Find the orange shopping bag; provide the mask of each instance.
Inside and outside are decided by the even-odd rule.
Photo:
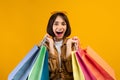
[[[96,78],[98,80],[116,80],[114,72],[112,68],[98,55],[97,54],[91,47],[87,47],[84,51],[84,49],[79,49],[81,57],[84,62],[90,71]]]

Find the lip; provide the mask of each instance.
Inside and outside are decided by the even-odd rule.
[[[60,32],[55,32],[58,34],[62,34],[64,32],[62,31]]]
[[[62,31],[56,31],[57,36],[56,34],[57,37],[61,37],[62,36],[64,32]]]

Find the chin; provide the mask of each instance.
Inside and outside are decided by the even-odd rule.
[[[62,37],[56,37],[57,40],[62,40],[64,38]]]
[[[63,39],[63,37],[57,37],[57,39]]]

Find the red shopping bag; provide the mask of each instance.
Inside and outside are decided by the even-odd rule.
[[[79,67],[80,66],[85,77],[85,80],[96,80],[96,78],[94,76],[87,67],[86,65],[81,58],[80,53],[78,50],[75,54],[75,55],[77,59]]]
[[[81,57],[82,61],[83,60],[87,67],[90,71],[96,78],[98,80],[116,80],[114,72],[112,68],[98,55],[97,54],[91,47],[87,47],[85,50],[81,49],[79,49]]]

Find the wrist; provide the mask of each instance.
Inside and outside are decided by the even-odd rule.
[[[52,53],[54,53],[54,48],[50,46],[50,53],[54,54]]]
[[[67,46],[66,52],[67,50],[66,57],[70,56],[72,49],[71,50],[71,45],[67,45],[66,48]]]
[[[49,47],[50,53],[54,53],[54,47],[52,43],[49,43]]]
[[[49,47],[53,47],[53,42],[50,42],[49,45]]]
[[[70,43],[66,43],[67,48],[68,47],[71,47],[71,44]]]

